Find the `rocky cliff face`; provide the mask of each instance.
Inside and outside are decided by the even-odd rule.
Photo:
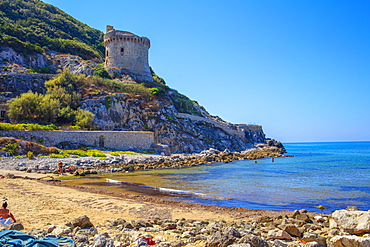
[[[121,94],[111,94],[103,93],[94,96],[90,95],[83,99],[81,108],[89,111],[95,114],[94,125],[96,130],[154,131],[156,143],[168,145],[172,152],[180,152],[191,153],[213,148],[220,150],[241,151],[253,147],[258,143],[266,143],[266,138],[261,126],[251,125],[232,124],[224,121],[219,117],[210,115],[203,107],[197,105],[193,106],[198,115],[181,113],[176,109],[173,95],[181,95],[175,90],[169,89],[166,96],[160,98],[136,96]],[[91,75],[98,65],[93,61],[82,60],[80,57],[52,52],[42,55],[26,56],[17,53],[10,48],[2,47],[0,51],[0,103],[8,100],[30,90],[35,92],[44,93],[43,83],[57,74],[46,74],[30,73],[30,68],[47,68],[55,73],[65,68],[70,68],[71,73]],[[119,78],[120,82],[135,83],[132,77],[125,74],[126,78]]]
[[[264,143],[266,139],[261,126],[235,125],[207,117],[209,114],[203,109],[204,116],[201,117],[178,112],[172,103],[169,98],[161,101],[157,101],[146,98],[128,96],[124,94],[115,94],[117,95],[103,96],[84,100],[82,108],[95,114],[95,118],[94,122],[96,129],[109,130],[153,131],[155,134],[155,139],[157,143],[168,145],[172,152],[184,152],[188,153],[201,151],[206,149],[213,148],[220,150],[229,149],[233,151],[239,151],[253,147],[255,143]]]

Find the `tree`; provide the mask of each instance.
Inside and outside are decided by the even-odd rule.
[[[58,117],[60,110],[60,105],[61,105],[58,99],[54,99],[49,96],[51,95],[44,95],[40,103],[41,115],[41,119],[42,119],[48,122],[53,123],[55,122],[57,117]]]
[[[8,101],[9,107],[9,111],[8,115],[11,120],[46,121],[51,123],[70,124],[78,125],[83,128],[91,128],[95,114],[79,108],[81,96],[80,92],[82,87],[85,82],[85,76],[72,74],[69,70],[65,70],[61,74],[45,83],[47,90],[45,95],[34,93],[30,91]]]
[[[43,95],[36,93],[31,92],[33,91],[28,91],[28,92],[21,95],[8,101],[9,107],[8,115],[10,119],[15,120],[35,120],[39,118],[41,114],[41,110],[40,106],[43,96]]]
[[[76,125],[81,127],[82,128],[90,128],[92,127],[92,123],[95,115],[92,113],[86,110],[81,110],[83,109],[78,108],[76,112]]]
[[[62,107],[70,107],[74,110],[76,110],[80,103],[81,95],[79,92],[85,80],[85,76],[83,75],[72,74],[68,68],[60,74],[49,81],[45,82],[45,86],[47,90],[47,94],[52,98],[57,99],[60,101]]]
[[[51,98],[49,95],[44,95],[36,93],[29,91],[29,92],[22,94],[18,97],[12,99],[8,101],[9,106],[9,110],[8,115],[11,120],[19,120],[40,121],[55,122],[56,118],[59,114],[60,108],[60,104],[59,100]]]

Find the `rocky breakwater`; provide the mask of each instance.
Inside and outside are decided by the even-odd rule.
[[[201,165],[207,165],[215,163],[226,163],[238,160],[253,160],[268,157],[288,157],[291,155],[285,155],[285,149],[280,147],[266,145],[262,147],[250,149],[240,152],[231,152],[228,150],[220,151],[213,149],[205,150],[198,154],[182,154],[167,156],[153,156],[145,158],[139,158],[129,159],[122,157],[114,157],[113,159],[103,160],[97,160],[89,165],[85,163],[85,167],[81,167],[81,163],[77,166],[67,164],[67,167],[71,167],[74,172],[74,175],[84,175],[111,172],[120,172],[140,170],[165,169],[170,168],[183,168]]]
[[[45,229],[34,229],[27,233],[38,238],[50,235],[67,237],[73,239],[77,246],[81,247],[128,246],[143,237],[154,239],[158,247],[185,246],[228,247],[265,247],[274,246],[278,247],[297,246],[362,247],[370,247],[370,226],[369,219],[370,211],[360,211],[356,208],[350,208],[346,210],[338,210],[331,215],[315,214],[309,213],[304,209],[275,217],[264,216],[247,221],[222,221],[177,219],[156,215],[152,216],[148,213],[146,218],[128,221],[122,218],[107,220],[96,225],[86,216],[82,216],[61,226],[50,225]],[[22,226],[16,223],[9,228],[23,230]]]
[[[193,166],[204,165],[221,162],[224,163],[240,160],[245,160],[260,159],[266,157],[288,157],[291,155],[285,155],[286,151],[282,144],[273,140],[269,140],[266,144],[259,144],[257,148],[248,149],[241,152],[232,152],[228,150],[220,151],[212,148],[204,151],[198,154],[175,154],[168,156],[161,155],[143,154],[146,158],[141,155],[130,155],[110,156],[102,160],[94,157],[83,157],[71,156],[67,158],[38,158],[36,155],[33,159],[23,158],[2,157],[1,168],[5,169],[39,173],[47,174],[50,173],[59,173],[57,165],[59,161],[63,161],[65,170],[77,176],[81,176],[93,174],[112,172],[122,172],[140,170],[178,168],[184,168]],[[27,144],[30,142],[22,141],[19,145]]]

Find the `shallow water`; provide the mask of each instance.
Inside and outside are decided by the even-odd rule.
[[[296,157],[287,157],[275,158],[274,162],[269,158],[257,160],[239,161],[181,169],[173,169],[146,171],[139,171],[128,173],[113,173],[65,182],[68,183],[97,187],[117,192],[125,192],[160,197],[165,199],[210,205],[251,208],[251,209],[286,210],[292,210],[304,208],[313,212],[323,212],[327,213],[350,206],[356,206],[363,210],[368,210],[370,206],[370,142],[344,142],[340,143],[300,143],[284,144],[289,154],[294,154]],[[323,210],[316,209],[317,205],[323,205],[327,208]]]

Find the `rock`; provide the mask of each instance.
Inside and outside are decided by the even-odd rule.
[[[244,236],[237,242],[240,243],[248,243],[253,247],[269,247],[267,241],[257,236],[250,234]]]
[[[349,206],[345,209],[348,211],[357,211],[360,209],[358,207],[354,206]]]
[[[86,216],[81,216],[75,219],[74,219],[72,223],[73,227],[77,227],[77,226],[81,228],[89,228],[94,226],[90,221],[90,219],[85,215]]]
[[[171,247],[180,247],[185,246],[185,243],[181,240],[174,240],[176,241],[171,241],[170,244]]]
[[[268,231],[268,235],[267,233],[268,238],[273,239],[274,239],[291,240],[292,238],[287,232],[282,230],[275,229],[273,230]]]
[[[310,232],[305,232],[303,235],[302,240],[303,240],[307,242],[316,242],[320,244],[321,245],[326,245],[326,238],[317,234],[318,233]]]
[[[9,226],[9,230],[17,230],[19,231],[24,230],[24,226],[20,223],[14,223]]]
[[[63,228],[59,226],[55,228],[51,233],[51,235],[60,236],[64,236],[70,233],[71,233],[71,229],[69,228]]]
[[[279,225],[279,227],[281,230],[286,231],[289,235],[297,237],[301,236],[301,233],[297,227],[293,224],[285,224],[283,225]]]
[[[327,246],[330,247],[370,247],[370,238],[366,238],[355,236],[336,236],[334,237],[333,237],[327,241]]]
[[[190,231],[186,231],[182,234],[181,238],[190,238],[195,236],[195,233]]]
[[[227,227],[223,230],[222,234],[230,238],[235,237],[240,237],[240,234],[238,230],[233,227]]]
[[[169,242],[160,242],[160,243],[156,245],[159,247],[171,247],[171,243]]]
[[[73,238],[74,241],[79,243],[83,242],[87,242],[88,240],[88,236],[84,234],[76,234]]]
[[[320,247],[325,246],[327,245],[322,245],[317,242],[313,241],[314,242],[309,242],[305,244],[305,247]]]
[[[5,178],[12,179],[16,178],[15,177],[15,175],[11,173],[6,173],[5,176]]]
[[[345,232],[347,232],[351,234],[360,234],[370,232],[370,212],[368,211],[358,211],[338,210],[334,212],[333,212],[330,219],[330,228],[338,228]]]
[[[251,244],[247,243],[243,243],[241,244],[234,244],[227,246],[230,247],[252,247]]]
[[[177,224],[176,223],[166,222],[167,223],[163,223],[161,226],[163,230],[170,230],[175,229],[177,228]]]
[[[326,221],[326,219],[324,217],[320,216],[314,216],[314,220],[317,222],[322,223]]]
[[[96,235],[94,238],[93,245],[92,243],[91,247],[102,247],[109,246],[110,242],[113,243],[113,241],[107,239],[105,236],[101,235]]]
[[[50,225],[47,230],[47,233],[51,233],[56,227],[55,225]]]
[[[224,235],[219,231],[218,231],[215,233],[207,240],[206,247],[224,247],[228,246],[233,243],[234,243],[234,238],[229,238],[229,237]]]
[[[287,243],[281,240],[275,240],[272,245],[274,247],[286,247],[289,245]]]

